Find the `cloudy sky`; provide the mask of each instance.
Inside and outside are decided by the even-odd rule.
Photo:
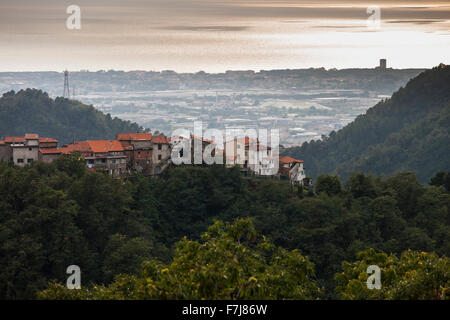
[[[222,72],[226,70],[259,70],[319,67],[333,68],[374,67],[380,58],[387,58],[389,66],[396,68],[421,67],[431,67],[442,62],[450,64],[450,1],[417,1],[309,0],[286,1],[278,0],[122,0],[0,0],[0,71],[73,70],[173,70],[180,72],[194,72],[202,70],[209,72]],[[66,8],[70,5],[78,5],[81,9],[81,30],[69,30],[66,26],[67,15]],[[379,29],[367,28],[368,15],[366,10],[371,4],[381,8],[381,24]]]

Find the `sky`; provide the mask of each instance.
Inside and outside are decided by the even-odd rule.
[[[292,69],[316,67],[335,68],[371,68],[379,64],[379,58],[387,58],[389,68],[428,68],[443,63],[450,64],[450,1],[418,1],[308,0],[287,1],[279,0],[121,0],[0,0],[0,72],[10,71],[115,70],[145,70],[152,71],[173,70],[179,72],[223,72],[227,70],[253,70]],[[81,11],[81,29],[69,30],[65,23],[70,15],[65,10],[71,5],[78,5]],[[381,16],[378,30],[368,23],[368,6],[379,6]]]

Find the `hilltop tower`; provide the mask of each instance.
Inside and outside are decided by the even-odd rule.
[[[65,70],[64,73],[64,90],[63,97],[69,99],[70,97],[70,92],[69,81],[69,77],[68,79],[69,74],[67,70]]]

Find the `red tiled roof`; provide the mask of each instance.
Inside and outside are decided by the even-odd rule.
[[[288,156],[287,156],[280,158],[280,162],[288,164],[296,162],[297,163],[303,163],[303,160],[298,160]]]
[[[46,154],[60,154],[64,152],[60,149],[56,148],[44,148],[39,150],[41,152],[39,153]]]
[[[21,143],[25,142],[26,139],[30,139],[32,140],[39,139],[39,142],[45,143],[46,142],[57,143],[58,141],[52,138],[39,138],[39,135],[37,134],[25,134],[27,135],[20,137],[21,136],[17,136],[5,137],[5,142],[8,143],[12,143],[17,142]]]
[[[5,137],[5,140],[3,140],[7,143],[16,143],[18,142],[23,143],[25,142],[25,138],[22,136],[23,137],[14,136],[12,137]]]
[[[134,141],[147,140],[151,140],[152,138],[152,134],[150,133],[123,133],[117,135],[117,140],[123,141],[127,141],[129,140]]]
[[[76,142],[73,144],[66,145],[61,148],[58,148],[61,152],[65,154],[69,154],[76,151],[87,153],[85,152],[92,152],[92,150],[88,142],[84,141],[78,141],[80,142]]]
[[[39,142],[42,143],[57,143],[58,141],[52,138],[39,138]]]
[[[92,141],[87,141],[87,142],[91,150],[95,153],[113,152],[117,152],[124,151],[122,144],[117,140],[102,140]]]
[[[25,134],[25,135],[24,139],[27,140],[37,140],[39,139],[39,135],[37,134]]]
[[[152,138],[152,142],[156,144],[168,144],[168,141],[166,136],[160,135],[158,136],[153,136]]]

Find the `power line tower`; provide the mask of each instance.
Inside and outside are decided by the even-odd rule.
[[[64,73],[64,90],[63,97],[69,99],[70,97],[69,79],[69,77],[68,79],[69,74],[67,70],[65,70]]]

